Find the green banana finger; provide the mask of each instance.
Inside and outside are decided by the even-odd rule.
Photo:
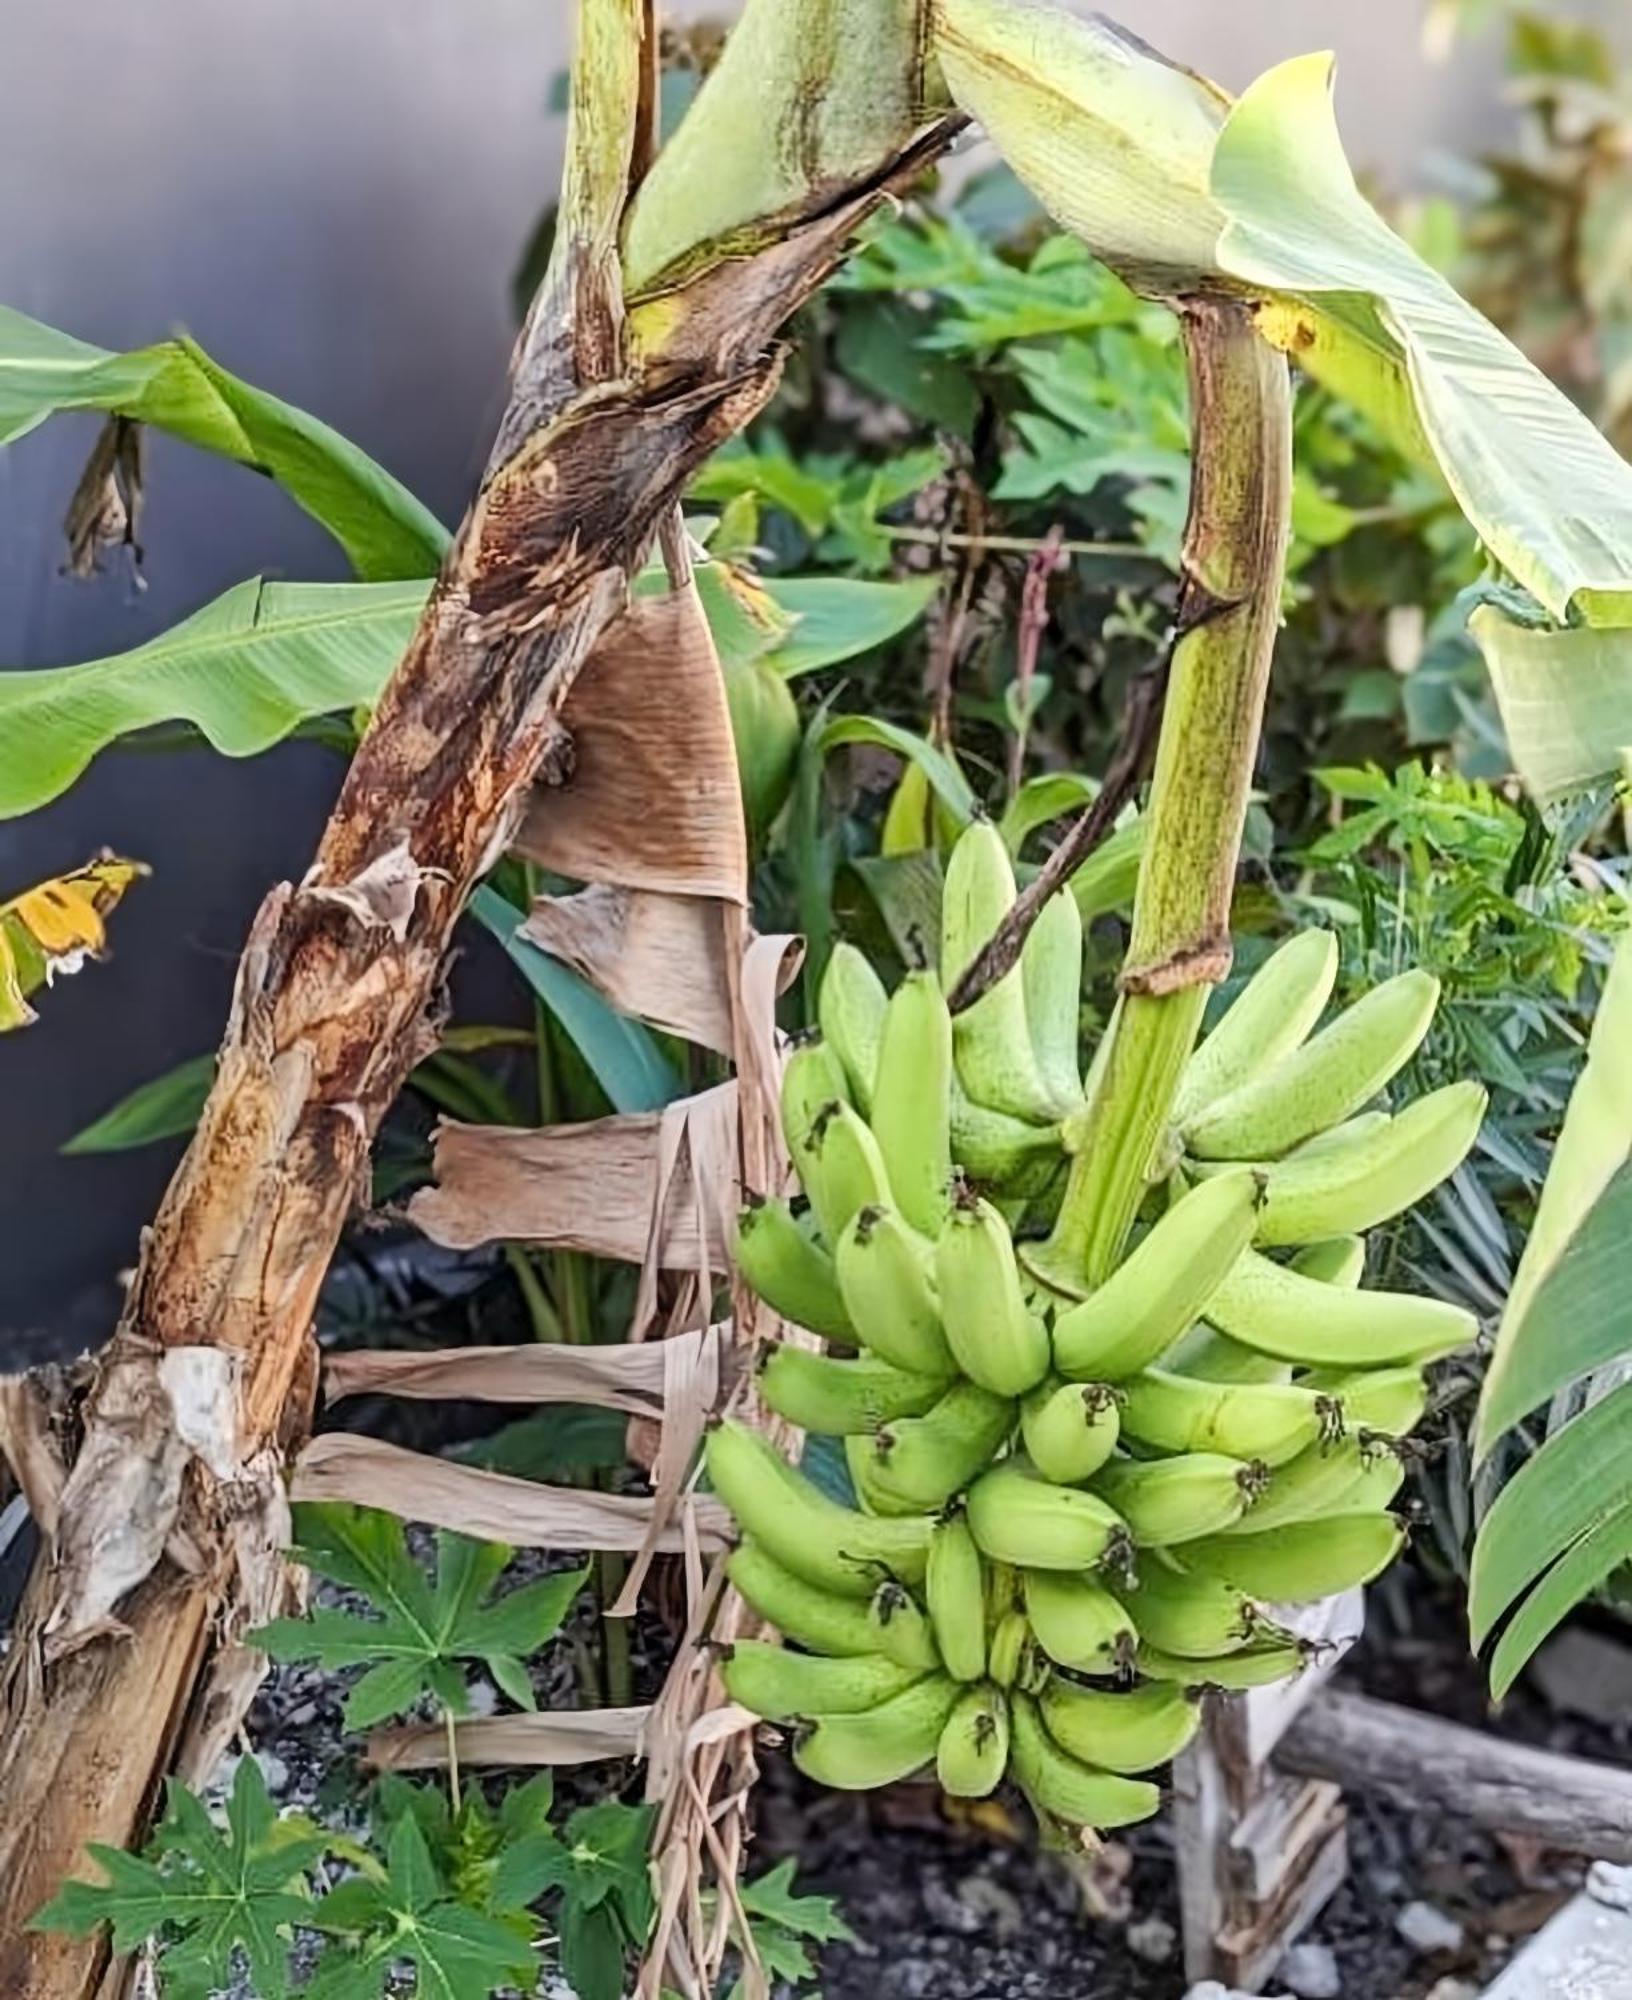
[[[1264,1202],[1258,1217],[1256,1241],[1263,1246],[1294,1245],[1340,1234],[1364,1231],[1414,1205],[1461,1164],[1477,1136],[1489,1097],[1481,1084],[1463,1081],[1433,1092],[1386,1122],[1382,1129],[1344,1147],[1310,1156],[1298,1154],[1267,1169]]]
[[[1081,1102],[1080,1033],[1083,957],[1083,927],[1079,908],[1068,891],[1062,889],[1045,903],[1024,943],[1020,962],[1025,1011],[1035,1064],[1046,1090],[1063,1110]]]
[[[1105,1466],[1093,1481],[1094,1491],[1122,1517],[1137,1547],[1164,1547],[1218,1534],[1238,1520],[1261,1491],[1269,1473],[1264,1465],[1210,1452],[1187,1452],[1178,1456],[1147,1461],[1119,1460]]]
[[[1019,1692],[1011,1696],[1011,1756],[1016,1778],[1035,1806],[1067,1822],[1107,1830],[1152,1817],[1159,1808],[1160,1795],[1155,1785],[1089,1766],[1059,1746],[1045,1728],[1035,1699]]]
[[[1351,1369],[1413,1362],[1419,1365],[1472,1343],[1478,1328],[1472,1314],[1447,1302],[1404,1293],[1367,1290],[1350,1291],[1315,1280],[1250,1250],[1243,1255],[1208,1303],[1208,1319],[1233,1339],[1277,1358],[1314,1367]]]
[[[984,1473],[969,1489],[966,1518],[977,1546],[988,1559],[1023,1569],[1058,1569],[1082,1571],[1125,1560],[1129,1545],[1129,1528],[1112,1506],[1091,1491],[1049,1483],[1023,1460],[1007,1459]]]
[[[727,1577],[753,1610],[777,1628],[787,1638],[813,1652],[842,1657],[862,1656],[880,1650],[866,1605],[851,1596],[840,1596],[811,1584],[776,1562],[756,1541],[747,1540],[733,1550],[726,1563]]]
[[[1138,1636],[1126,1607],[1110,1591],[1090,1577],[1045,1570],[1027,1570],[1023,1582],[1027,1620],[1041,1650],[1057,1665],[1093,1674],[1118,1674],[1131,1668]]]
[[[966,1682],[979,1680],[986,1672],[987,1654],[984,1607],[984,1579],[981,1558],[964,1519],[954,1516],[938,1523],[932,1536],[926,1569],[925,1590],[930,1622],[945,1669],[954,1679]]]
[[[915,971],[902,980],[885,1009],[870,1118],[897,1205],[908,1224],[932,1239],[939,1231],[949,1210],[952,1169],[951,1135],[952,1021],[935,975]]]
[[[1042,1723],[1056,1743],[1085,1764],[1120,1774],[1139,1774],[1167,1763],[1191,1741],[1201,1723],[1199,1699],[1187,1688],[1166,1681],[1113,1692],[1086,1688],[1055,1676],[1044,1686],[1038,1702]]]
[[[888,1207],[890,1194],[887,1172],[876,1139],[859,1113],[849,1103],[835,1102],[820,1113],[806,1141],[798,1164],[827,1243],[836,1246],[850,1223],[863,1207]]]
[[[878,1436],[865,1436],[859,1431],[844,1439],[844,1462],[850,1471],[850,1484],[856,1488],[856,1498],[865,1514],[883,1514],[888,1518],[897,1518],[903,1514],[921,1514],[925,1510],[914,1500],[904,1500],[878,1484]]]
[[[905,1369],[929,1376],[948,1376],[957,1370],[941,1321],[933,1286],[933,1245],[910,1228],[895,1210],[870,1204],[859,1209],[838,1240],[834,1265],[841,1298],[859,1339],[883,1359]]]
[[[887,997],[880,978],[865,955],[850,943],[841,941],[834,947],[819,988],[817,1014],[824,1041],[841,1062],[852,1103],[864,1114],[871,1110]]]
[[[1316,1650],[1308,1641],[1288,1639],[1250,1646],[1225,1655],[1210,1658],[1169,1655],[1141,1643],[1136,1660],[1140,1673],[1156,1681],[1176,1683],[1194,1691],[1214,1687],[1222,1691],[1242,1691],[1283,1681],[1296,1676],[1311,1662]]]
[[[1229,1383],[1290,1383],[1293,1372],[1291,1365],[1247,1347],[1200,1321],[1162,1357],[1163,1366],[1169,1373],[1191,1376],[1204,1382]]]
[[[1370,1433],[1358,1433],[1331,1444],[1311,1446],[1289,1462],[1272,1471],[1264,1490],[1247,1514],[1227,1532],[1238,1535],[1254,1535],[1280,1529],[1288,1523],[1318,1519],[1336,1513],[1381,1510],[1395,1497],[1405,1473],[1397,1452],[1375,1441]]]
[[[794,1747],[794,1760],[799,1769],[815,1781],[837,1789],[870,1789],[901,1780],[933,1761],[945,1723],[960,1695],[959,1684],[943,1676],[931,1675],[868,1710],[853,1714],[817,1715]]]
[[[1345,1234],[1313,1242],[1298,1250],[1289,1261],[1289,1268],[1310,1279],[1348,1289],[1357,1289],[1363,1280],[1366,1258],[1365,1240],[1361,1234]]]
[[[1215,1535],[1188,1543],[1183,1552],[1185,1563],[1206,1574],[1221,1576],[1244,1591],[1275,1603],[1295,1603],[1319,1600],[1372,1580],[1396,1557],[1405,1539],[1402,1526],[1387,1512],[1333,1514],[1316,1520],[1287,1523],[1276,1533],[1259,1536]]]
[[[901,1665],[918,1671],[939,1670],[942,1662],[930,1620],[912,1595],[892,1579],[880,1584],[869,1601],[866,1614],[877,1652]]]
[[[1121,1428],[1125,1436],[1168,1452],[1218,1452],[1239,1460],[1259,1460],[1272,1467],[1288,1461],[1310,1446],[1342,1435],[1344,1407],[1332,1395],[1294,1385],[1274,1383],[1218,1383],[1152,1369],[1122,1384]]]
[[[1420,1367],[1402,1366],[1353,1370],[1314,1367],[1299,1377],[1301,1385],[1337,1397],[1343,1404],[1346,1420],[1358,1431],[1370,1431],[1386,1437],[1398,1438],[1407,1435],[1426,1413],[1429,1397],[1428,1383]]]
[[[996,1208],[960,1182],[951,1213],[935,1245],[934,1271],[942,1321],[953,1354],[963,1373],[992,1393],[1010,1398],[1022,1395],[1042,1379],[1049,1367],[1049,1340],[1045,1326],[1028,1307],[1009,1228]]]
[[[784,1065],[780,1097],[783,1136],[790,1156],[803,1181],[803,1155],[818,1119],[831,1103],[848,1100],[849,1092],[842,1065],[823,1041],[813,1039],[801,1042],[791,1051]]]
[[[858,1503],[865,1513],[876,1516],[895,1517],[920,1514],[925,1510],[915,1502],[900,1498],[879,1486],[877,1476],[880,1465],[876,1436],[856,1433],[844,1438],[844,1447],[847,1466]]]
[[[1060,1110],[1036,1066],[1027,1019],[1023,972],[1017,964],[954,1021],[954,1060],[960,1080],[971,1099],[1012,1116],[1047,1123]],[[961,834],[948,859],[942,897],[941,979],[948,993],[990,938],[1016,898],[1014,875],[1002,838],[989,822],[977,820]]]
[[[948,1382],[906,1372],[872,1356],[844,1359],[788,1344],[773,1344],[764,1349],[759,1386],[764,1400],[777,1414],[806,1431],[834,1437],[875,1432],[894,1418],[921,1414],[935,1405],[946,1391]]]
[[[923,1518],[888,1519],[868,1516],[832,1501],[753,1430],[736,1420],[726,1420],[710,1434],[705,1452],[710,1484],[746,1533],[782,1566],[811,1584],[842,1596],[869,1597],[885,1569],[909,1585],[922,1582],[931,1524]]]
[[[1021,1610],[1011,1609],[1000,1616],[992,1632],[988,1648],[990,1678],[1000,1689],[1011,1690],[1027,1677],[1027,1660],[1032,1648],[1032,1637],[1028,1621]]]
[[[967,1485],[989,1461],[1014,1426],[1014,1405],[972,1381],[955,1381],[926,1414],[893,1422],[878,1432],[874,1483],[882,1492],[925,1509],[939,1508]]]
[[[1367,1103],[1411,1057],[1429,1029],[1439,996],[1439,981],[1419,967],[1400,974],[1373,989],[1307,1043],[1187,1120],[1182,1129],[1186,1150],[1200,1158],[1251,1161],[1276,1159],[1307,1139],[1343,1121]]]
[[[1220,1578],[1190,1574],[1154,1553],[1141,1558],[1133,1578],[1111,1578],[1108,1586],[1127,1609],[1142,1641],[1169,1654],[1201,1658],[1239,1651],[1253,1641],[1265,1622],[1256,1605],[1242,1592]]]
[[[949,1101],[951,1149],[955,1161],[975,1183],[1008,1196],[1030,1198],[1044,1193],[1065,1159],[1058,1123],[1033,1124],[972,1101],[955,1075]]]
[[[720,1676],[730,1698],[765,1719],[780,1722],[817,1714],[852,1714],[871,1708],[915,1683],[922,1674],[883,1657],[827,1657],[789,1652],[780,1646],[743,1639],[722,1650]]]
[[[1339,950],[1334,933],[1318,930],[1298,933],[1277,949],[1252,977],[1188,1062],[1173,1106],[1173,1123],[1182,1128],[1209,1106],[1298,1048],[1315,1026],[1331,994],[1339,964]]]
[[[1189,1190],[1160,1218],[1101,1288],[1056,1317],[1053,1332],[1054,1361],[1060,1372],[1071,1379],[1118,1381],[1156,1361],[1207,1307],[1214,1292],[1252,1239],[1259,1195],[1258,1181],[1249,1169],[1218,1175]]]
[[[953,1797],[976,1798],[989,1796],[1001,1779],[1009,1757],[1009,1700],[1002,1689],[989,1682],[965,1689],[951,1711],[937,1744],[936,1775],[943,1791]]]
[[[1062,1383],[1056,1378],[1048,1378],[1025,1398],[1021,1407],[1021,1434],[1029,1457],[1045,1477],[1059,1484],[1075,1484],[1087,1480],[1112,1455],[1120,1435],[1119,1392],[1104,1383]]]
[[[832,1257],[803,1230],[785,1201],[760,1199],[744,1208],[738,1219],[734,1259],[747,1283],[780,1317],[833,1339],[854,1340],[855,1333],[843,1303]]]

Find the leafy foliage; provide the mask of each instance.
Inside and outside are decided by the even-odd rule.
[[[62,410],[95,409],[162,428],[196,445],[271,476],[341,543],[359,578],[376,583],[433,574],[449,539],[443,527],[404,487],[356,446],[315,418],[231,375],[186,336],[120,355],[87,344],[8,308],[0,307],[0,447]]]
[[[632,1808],[611,1800],[574,1811],[560,1833],[545,1828],[517,1841],[498,1859],[492,1893],[500,1907],[528,1906],[547,1893],[553,1896],[562,1968],[581,2000],[620,2000],[626,1951],[644,1941],[654,1910],[645,1853],[657,1808]]]
[[[301,1619],[281,1618],[254,1633],[254,1641],[280,1660],[314,1660],[329,1668],[368,1667],[347,1696],[346,1726],[359,1730],[410,1708],[428,1692],[450,1713],[464,1714],[470,1705],[460,1661],[481,1661],[505,1695],[527,1710],[536,1705],[523,1660],[556,1632],[587,1576],[587,1568],[553,1575],[494,1598],[490,1594],[512,1556],[508,1547],[439,1532],[435,1578],[429,1580],[408,1550],[402,1524],[383,1511],[327,1504],[303,1506],[296,1519],[300,1558],[314,1571],[365,1595],[372,1615],[323,1606]]]
[[[169,1785],[166,1814],[142,1856],[94,1845],[88,1853],[107,1878],[103,1884],[67,1882],[35,1920],[36,1927],[86,1936],[107,1922],[115,1951],[131,1952],[153,1937],[163,1941],[167,1988],[181,2000],[207,2000],[208,1993],[233,1983],[235,1952],[241,1949],[262,2000],[283,2000],[288,1993],[287,1956],[292,1929],[312,1919],[307,1874],[328,1849],[329,1837],[308,1821],[278,1819],[256,1760],[246,1756],[237,1765],[224,1833],[216,1828],[199,1799],[179,1782]]]

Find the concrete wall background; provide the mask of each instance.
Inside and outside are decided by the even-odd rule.
[[[560,131],[547,110],[549,78],[565,61],[573,11],[568,0],[180,0],[138,10],[121,0],[7,0],[8,108],[0,127],[0,299],[107,347],[136,346],[182,324],[237,373],[314,411],[360,441],[450,521],[457,516],[501,404],[513,263],[557,176]],[[321,751],[300,745],[243,765],[200,754],[105,756],[67,798],[23,821],[0,822],[0,891],[24,886],[108,844],[154,864],[116,924],[116,958],[50,994],[41,1026],[0,1042],[0,1365],[15,1354],[94,1343],[111,1325],[116,1278],[170,1171],[173,1147],[102,1161],[59,1159],[59,1143],[140,1081],[215,1044],[244,927],[267,883],[303,868],[338,775]],[[145,591],[117,573],[83,584],[61,577],[60,518],[97,424],[59,419],[0,455],[0,666],[49,666],[137,644],[248,573],[338,577],[342,567],[325,537],[268,486],[159,438],[151,442]],[[1324,44],[1340,50],[1340,113],[1353,156],[1408,182],[1433,146],[1468,147],[1496,127],[1497,49],[1483,42],[1452,68],[1427,69],[1418,56],[1419,1],[1131,0],[1119,17],[1166,51],[1237,86],[1277,57]],[[701,0],[674,14],[718,12]]]

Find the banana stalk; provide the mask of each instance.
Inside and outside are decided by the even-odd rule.
[[[1290,395],[1286,367],[1256,335],[1247,308],[1229,300],[1196,298],[1180,307],[1192,392],[1194,464],[1183,560],[1184,579],[1157,755],[1120,1009],[1087,1107],[1075,1122],[1073,1170],[1043,1264],[1069,1290],[1102,1283],[1113,1270],[1151,1178],[1160,1171],[1163,1142],[1210,988],[1228,972],[1231,895],[1279,610],[1290,504]]]

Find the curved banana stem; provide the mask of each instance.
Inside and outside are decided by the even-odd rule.
[[[1045,1262],[1065,1278],[1099,1284],[1114,1267],[1153,1171],[1180,1077],[1199,1029],[1209,987],[1225,978],[1230,964],[1230,903],[1280,606],[1291,494],[1291,399],[1287,365],[1258,336],[1244,301],[1208,295],[1179,301],[1192,398],[1193,471],[1176,629],[1121,1004],[1082,1119],[1068,1189]]]

